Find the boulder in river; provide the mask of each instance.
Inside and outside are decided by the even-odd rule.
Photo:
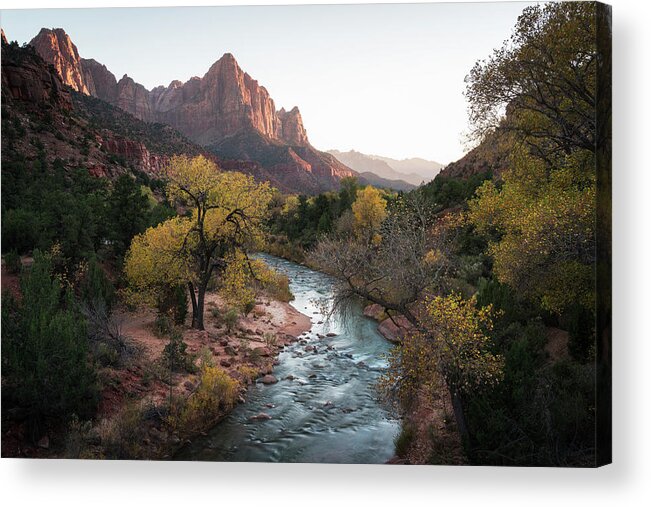
[[[274,384],[278,382],[277,378],[274,375],[268,374],[264,376],[263,376],[261,380],[262,383],[266,385]]]
[[[272,419],[272,417],[268,414],[264,412],[261,412],[251,417],[250,416],[250,420],[255,421],[266,421]]]
[[[414,327],[402,316],[398,316],[391,319],[385,319],[378,327],[378,331],[388,340],[394,343],[401,343],[403,338],[408,331]]]

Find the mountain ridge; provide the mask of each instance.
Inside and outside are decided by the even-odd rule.
[[[232,53],[226,53],[211,65],[203,77],[194,77],[183,83],[177,79],[166,86],[159,86],[149,90],[126,74],[119,81],[105,65],[92,59],[82,58],[73,42],[62,28],[51,29],[43,28],[29,43],[45,61],[53,65],[62,82],[80,93],[101,99],[147,122],[159,122],[172,126],[192,141],[208,149],[221,148],[221,155],[228,151],[230,158],[259,163],[270,174],[285,182],[290,190],[308,193],[317,193],[338,188],[340,179],[358,174],[333,157],[315,149],[310,143],[298,108],[276,110],[274,102],[265,88],[240,68]],[[234,149],[243,138],[258,144],[238,153]],[[270,154],[269,146],[274,146],[275,157],[256,157],[251,153]],[[230,141],[230,150],[223,149]]]
[[[370,172],[382,178],[390,180],[401,181],[414,186],[418,186],[429,181],[434,178],[443,167],[440,163],[419,158],[412,158],[400,160],[374,155],[362,153],[355,150],[351,150],[344,152],[332,149],[327,151],[343,163],[360,173]]]

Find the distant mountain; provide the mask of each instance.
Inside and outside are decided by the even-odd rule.
[[[433,179],[444,166],[441,163],[420,158],[411,158],[399,160],[375,155],[370,155],[371,157],[385,162],[395,170],[401,173],[418,175],[426,181]]]
[[[439,163],[418,158],[413,158],[402,160],[397,160],[386,157],[365,154],[352,150],[347,152],[343,152],[336,150],[327,151],[334,156],[340,161],[349,167],[360,173],[370,172],[384,179],[391,180],[402,181],[412,185],[417,186],[432,179],[436,176],[443,166]]]
[[[330,155],[316,150],[309,142],[298,108],[277,110],[267,90],[240,68],[232,54],[226,53],[210,67],[204,77],[194,77],[186,82],[172,81],[167,87],[161,86],[149,90],[126,75],[119,80],[103,65],[94,60],[81,58],[75,45],[63,29],[43,29],[30,43],[44,60],[52,65],[62,82],[81,94],[93,96],[116,106],[143,121],[164,123],[173,127],[192,141],[213,151],[221,157],[257,163],[285,187],[297,192],[316,193],[337,188],[342,177],[355,175],[354,171]]]
[[[360,172],[358,178],[362,184],[369,184],[373,186],[398,191],[408,191],[417,188],[416,186],[403,180],[392,180],[383,178],[371,172]]]

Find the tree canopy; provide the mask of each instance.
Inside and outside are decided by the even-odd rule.
[[[248,250],[261,245],[263,238],[263,225],[272,197],[272,191],[268,183],[257,184],[251,176],[233,172],[221,172],[214,163],[202,156],[192,158],[177,156],[171,159],[167,172],[167,193],[169,200],[187,211],[185,215],[168,220],[136,237],[126,257],[125,270],[133,288],[145,298],[157,297],[165,286],[186,285],[189,289],[193,310],[193,326],[203,330],[203,312],[205,293],[212,274],[226,271],[229,262]]]
[[[594,3],[586,2],[561,2],[541,4],[526,7],[518,19],[511,38],[488,58],[477,62],[466,79],[471,124],[476,138],[481,140],[487,132],[496,129],[514,133],[519,139],[523,139],[540,156],[547,158],[560,152],[566,154],[576,149],[594,150],[598,142],[595,113],[598,57],[596,45],[596,24]]]

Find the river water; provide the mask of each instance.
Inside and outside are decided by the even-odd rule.
[[[336,316],[326,319],[321,314],[319,301],[332,301],[333,279],[327,275],[279,258],[262,255],[266,262],[289,277],[291,290],[295,297],[292,306],[312,318],[312,328],[304,340],[285,348],[278,358],[280,363],[273,371],[279,382],[272,385],[254,384],[248,391],[246,403],[239,405],[204,437],[200,437],[180,450],[175,460],[282,462],[359,463],[383,463],[393,456],[395,436],[400,426],[378,399],[374,385],[386,366],[385,355],[392,346],[377,331],[377,323],[363,316],[362,307],[356,307],[344,318]],[[264,421],[250,419],[262,411],[272,418]],[[327,337],[327,332],[337,335]],[[291,375],[295,380],[285,379]]]

